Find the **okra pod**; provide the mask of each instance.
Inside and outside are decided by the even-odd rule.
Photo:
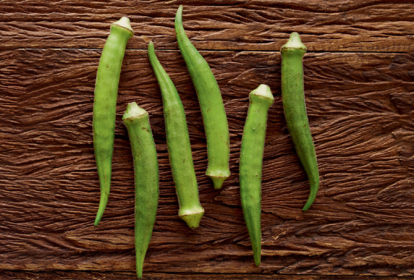
[[[119,20],[111,25],[111,31],[103,49],[100,60],[97,73],[94,97],[93,118],[93,140],[94,150],[100,184],[100,202],[94,225],[98,225],[102,217],[107,204],[110,190],[112,166],[112,160],[115,131],[116,104],[121,68],[127,42],[134,35],[128,17],[123,17]]]
[[[157,210],[159,193],[159,174],[157,158],[157,153],[153,137],[149,123],[149,117],[146,111],[133,102],[127,105],[127,108],[123,117],[123,121],[128,131],[133,159],[135,180],[135,239],[136,261],[136,269],[138,278],[142,277],[143,264],[148,246],[152,235],[153,227],[155,222]]]
[[[240,192],[244,217],[251,241],[256,266],[259,266],[261,261],[261,189],[262,167],[267,118],[268,110],[273,103],[274,99],[269,86],[262,84],[250,93],[250,102],[246,121],[243,132],[240,157],[239,170]]]
[[[293,32],[288,41],[281,49],[282,61],[281,78],[283,106],[288,129],[290,133],[296,151],[308,177],[310,184],[310,194],[308,200],[303,208],[303,212],[309,209],[316,197],[319,186],[319,174],[315,148],[310,131],[305,102],[304,91],[303,64],[303,57],[307,50],[301,41],[298,33]]]
[[[180,206],[179,213],[179,217],[185,221],[190,228],[195,228],[199,226],[199,223],[204,213],[204,209],[200,206],[197,181],[192,158],[191,147],[184,108],[178,93],[172,81],[160,63],[155,53],[153,42],[149,42],[148,53],[149,59],[159,84],[161,91],[163,103],[163,108],[168,149],[170,162],[177,195]]]
[[[220,90],[216,80],[208,64],[205,60],[189,40],[185,32],[182,22],[182,16],[183,6],[181,5],[177,12],[175,20],[175,27],[178,44],[196,90],[202,114],[207,141],[208,167],[206,173],[207,176],[211,178],[216,189],[220,189],[224,181],[230,176],[229,163],[230,148],[229,133],[227,119]]]

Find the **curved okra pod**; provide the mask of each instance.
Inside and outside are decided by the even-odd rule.
[[[118,86],[123,58],[127,42],[133,35],[128,17],[123,17],[119,20],[111,25],[111,31],[103,49],[100,60],[97,73],[94,97],[93,118],[93,140],[95,156],[100,184],[100,192],[101,190],[100,203],[94,225],[97,226],[102,218],[109,196],[111,180],[112,163],[115,129],[116,105]]]
[[[192,157],[190,140],[188,132],[185,111],[177,91],[172,81],[158,60],[155,53],[153,43],[149,42],[148,53],[149,59],[158,81],[161,91],[163,102],[163,107],[167,142],[171,167],[177,194],[180,206],[179,213],[179,217],[185,221],[190,228],[195,228],[199,226],[199,223],[204,213],[204,209],[200,205],[198,193],[198,187]]]
[[[309,209],[316,197],[319,186],[319,174],[315,148],[310,131],[305,102],[304,94],[303,65],[302,59],[307,49],[302,43],[298,34],[294,31],[286,44],[282,46],[281,50],[282,60],[281,79],[283,104],[284,112],[288,128],[297,153],[302,164],[307,174],[310,184],[310,194],[308,200],[303,208],[303,212]]]
[[[268,110],[273,103],[274,99],[269,87],[263,84],[250,93],[250,103],[247,117],[243,132],[240,157],[239,169],[240,191],[242,205],[244,217],[251,241],[256,266],[259,266],[261,261],[261,189],[262,167],[264,145],[266,130],[267,116]]]
[[[227,119],[219,87],[215,78],[209,66],[205,60],[192,44],[186,35],[182,22],[182,16],[183,6],[180,6],[177,12],[175,20],[175,27],[178,44],[196,90],[203,118],[207,141],[208,167],[206,175],[211,178],[216,189],[220,189],[225,179],[230,176],[229,163],[229,156],[230,152],[229,145],[229,133]]]
[[[131,147],[134,165],[135,185],[135,235],[136,267],[138,279],[142,277],[143,264],[146,253],[151,237],[156,217],[159,193],[159,175],[156,149],[150,126],[148,113],[134,102],[127,105],[127,109],[123,117],[123,121],[128,131]]]

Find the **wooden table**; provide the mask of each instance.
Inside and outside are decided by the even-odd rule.
[[[394,276],[386,279],[401,279],[414,273],[414,110],[414,2],[409,0],[392,1],[376,0],[345,1],[341,0],[255,1],[236,0],[160,1],[79,1],[24,1],[0,0],[0,185],[0,279],[135,279],[135,263],[133,233],[134,191],[132,160],[126,129],[121,120],[127,103],[135,101],[148,111],[158,151],[160,171],[160,198],[156,224],[144,267],[144,278],[151,279],[369,279],[373,276]],[[99,188],[92,142],[92,115],[94,84],[101,51],[109,32],[109,25],[124,15],[130,17],[135,34],[128,44],[122,70],[118,100],[111,195],[104,216],[98,227],[93,226],[99,200]],[[160,91],[147,57],[147,39],[154,40],[157,55],[178,89],[186,111],[202,206],[207,210],[198,229],[192,231],[177,217],[178,205],[168,159]],[[196,94],[175,39],[174,17],[179,4],[184,4],[184,26],[190,39],[210,64],[220,86],[228,117],[231,142],[231,176],[220,190],[215,190],[206,175],[206,143],[201,115]],[[238,161],[243,128],[248,109],[248,93],[262,82],[271,86],[276,101],[269,111],[263,170],[262,199],[262,266],[254,267],[251,247],[240,204],[238,173]],[[294,151],[283,114],[280,86],[281,59],[279,50],[293,31],[299,32],[308,52],[304,58],[306,103],[321,173],[321,187],[315,202],[308,212],[301,211],[309,192],[307,177]]]

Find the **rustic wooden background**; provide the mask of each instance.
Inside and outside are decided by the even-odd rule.
[[[132,162],[127,132],[121,121],[127,103],[135,101],[148,111],[158,151],[160,170],[160,196],[157,220],[144,268],[145,279],[325,279],[370,279],[374,276],[393,276],[387,279],[408,278],[414,271],[414,2],[410,0],[342,0],[254,1],[238,0],[156,1],[96,0],[28,1],[0,0],[0,279],[135,279],[133,230],[134,192]],[[128,44],[120,81],[111,194],[103,219],[98,227],[93,226],[99,200],[99,188],[92,142],[92,115],[94,84],[101,51],[109,32],[110,24],[126,14],[131,20],[135,35]],[[146,48],[148,39],[154,40],[157,55],[178,89],[186,111],[202,205],[206,211],[198,230],[190,230],[177,216],[178,207],[168,159],[160,92],[148,60]],[[206,176],[206,146],[201,115],[195,91],[177,45],[173,26],[175,13],[180,4],[184,4],[184,23],[188,36],[209,63],[219,83],[228,117],[231,139],[231,176],[220,190],[215,190]],[[262,197],[262,266],[255,267],[239,200],[238,163],[242,131],[248,109],[248,93],[261,83],[269,84],[276,100],[269,112],[263,172]],[[305,86],[307,108],[319,162],[321,185],[317,200],[306,214],[301,211],[309,192],[307,178],[294,151],[284,120],[280,89],[280,49],[293,31],[298,31],[309,52],[304,56]]]

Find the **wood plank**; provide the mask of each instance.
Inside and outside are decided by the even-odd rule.
[[[414,57],[408,54],[338,53],[307,53],[304,60],[307,109],[316,146],[321,176],[321,188],[314,205],[304,214],[301,209],[309,193],[307,179],[292,146],[283,115],[280,88],[280,54],[276,52],[203,52],[219,82],[228,115],[231,137],[231,176],[220,190],[214,190],[211,183],[204,174],[206,167],[206,148],[202,121],[195,92],[183,60],[178,51],[158,51],[157,55],[176,85],[185,107],[199,186],[201,202],[206,211],[198,230],[189,230],[177,216],[178,206],[168,160],[160,92],[145,51],[128,50],[124,61],[118,101],[112,189],[108,206],[99,227],[92,226],[100,197],[92,143],[92,111],[95,76],[100,54],[100,50],[58,49],[21,49],[0,52],[0,83],[2,92],[0,106],[0,163],[0,270],[61,270],[134,272],[133,217],[134,197],[132,161],[126,129],[122,124],[121,117],[128,102],[136,101],[149,112],[160,163],[160,202],[156,224],[144,268],[145,273],[245,273],[269,275],[278,274],[408,276],[413,273],[414,226],[413,181],[414,127],[413,114],[414,84]],[[268,83],[275,97],[275,104],[270,108],[264,160],[262,200],[263,262],[259,268],[253,265],[252,252],[239,201],[238,162],[242,132],[248,106],[248,93],[260,83]]]
[[[60,279],[64,280],[87,279],[91,279],[102,280],[106,279],[117,280],[130,280],[137,279],[135,273],[131,272],[93,272],[65,271],[43,272],[8,271],[3,271],[2,274],[3,279],[7,280],[18,279],[34,279],[51,280]],[[254,274],[248,275],[234,274],[230,275],[222,274],[183,274],[149,273],[145,273],[144,278],[151,280],[178,279],[200,279],[204,280],[227,279],[254,279],[259,280],[264,279],[287,280],[329,280],[333,279],[332,276],[302,275],[264,275]],[[414,277],[383,277],[361,276],[335,276],[335,280],[389,280],[414,279]]]
[[[98,0],[86,1],[76,0],[54,1],[40,1],[36,0],[24,1],[5,0],[0,2],[0,49],[33,48],[102,48],[109,32],[110,24],[125,15],[130,17],[135,34],[128,44],[128,48],[137,49],[146,49],[145,37],[152,38],[160,49],[178,49],[174,29],[174,17],[179,4],[185,4],[183,20],[188,35],[197,48],[203,50],[258,50],[277,51],[287,40],[292,31],[300,32],[303,41],[310,51],[400,52],[414,52],[414,5],[412,1],[406,0],[392,1],[392,6],[388,0],[366,0],[354,1],[336,0],[332,1],[306,0],[295,1],[281,0],[276,1],[264,0],[249,1],[241,0],[224,1],[219,0],[185,1],[128,1],[114,0],[102,2]]]

